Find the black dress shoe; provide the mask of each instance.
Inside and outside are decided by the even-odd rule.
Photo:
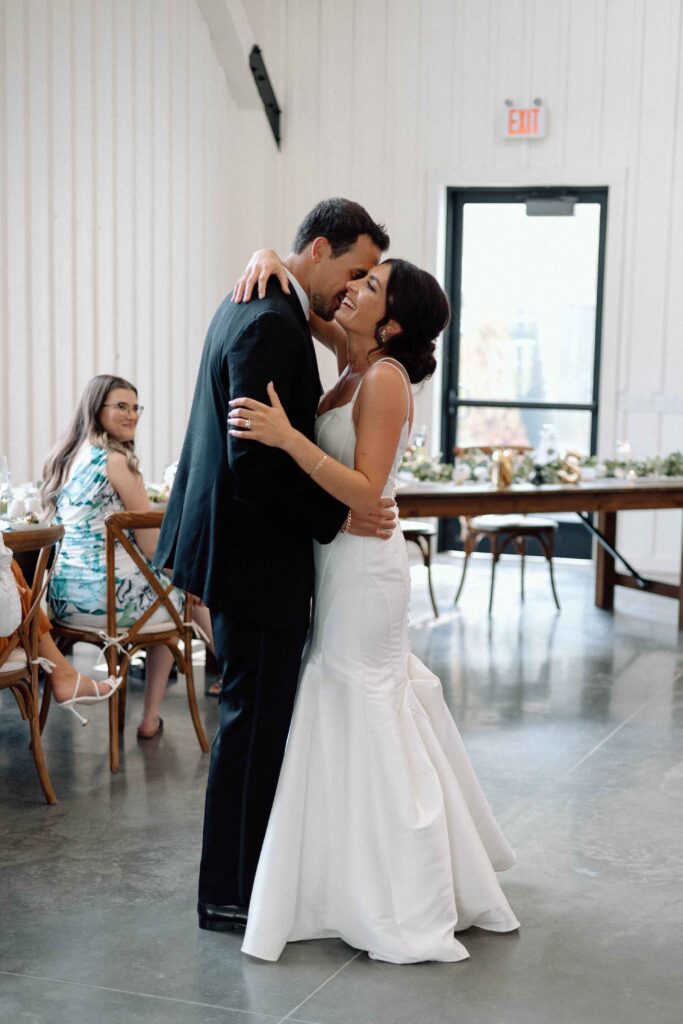
[[[231,931],[247,927],[248,909],[238,905],[216,905],[206,904],[199,902],[197,908],[200,929],[215,931]]]

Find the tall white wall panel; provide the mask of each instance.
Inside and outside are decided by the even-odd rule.
[[[209,318],[269,220],[276,149],[261,110],[242,112],[233,104],[206,25],[193,0],[0,0],[0,452],[8,453],[15,483],[38,478],[44,455],[66,423],[85,382],[93,373],[115,372],[137,383],[146,411],[139,428],[139,446],[145,475],[154,479],[177,454],[184,433],[197,365]]]

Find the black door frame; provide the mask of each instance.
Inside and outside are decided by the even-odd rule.
[[[482,407],[586,411],[591,413],[590,455],[596,454],[597,444],[601,353],[608,195],[609,187],[575,187],[569,186],[531,187],[447,187],[445,284],[452,308],[451,319],[445,335],[442,352],[441,449],[447,461],[453,461],[453,449],[457,442],[457,414],[460,407]],[[462,399],[458,397],[462,274],[462,249],[463,207],[468,202],[490,203],[511,202],[520,203],[535,198],[552,199],[574,197],[577,203],[592,203],[600,206],[592,400],[587,403],[566,403],[497,401],[485,399]],[[439,547],[452,546],[452,534],[444,521],[439,529]]]
[[[443,351],[441,448],[450,462],[457,439],[457,412],[460,407],[483,407],[589,411],[591,415],[590,454],[596,454],[597,443],[605,256],[608,188],[567,187],[527,188],[458,188],[448,187],[447,192],[447,232],[445,280],[452,310],[451,320],[447,329]],[[588,403],[566,403],[497,401],[486,399],[462,399],[458,398],[462,269],[462,243],[463,209],[466,202],[498,203],[503,202],[522,202],[534,198],[559,198],[574,195],[579,203],[597,203],[600,207],[600,215],[592,401]]]

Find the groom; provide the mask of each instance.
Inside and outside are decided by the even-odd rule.
[[[321,387],[308,321],[309,309],[330,321],[344,298],[347,281],[364,275],[390,243],[387,234],[360,205],[344,199],[329,199],[318,204],[301,223],[286,265],[291,287],[287,296],[273,277],[262,300],[239,305],[225,298],[210,324],[200,365],[189,424],[154,560],[159,567],[170,567],[175,585],[199,596],[211,610],[214,641],[223,678],[219,709],[219,728],[212,749],[206,798],[198,909],[200,928],[223,930],[245,923],[253,882],[282,763],[308,625],[314,578],[312,540],[329,544],[342,527],[363,536],[376,536],[383,507],[372,517],[361,517],[347,508],[325,492],[282,451],[227,435],[228,400],[245,395],[268,403],[267,384],[272,380],[293,426],[311,439]]]

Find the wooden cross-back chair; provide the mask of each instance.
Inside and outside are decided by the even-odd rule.
[[[464,552],[464,559],[462,575],[454,599],[456,606],[462,593],[470,557],[481,540],[488,539],[492,554],[492,566],[488,610],[488,614],[492,615],[496,566],[505,549],[511,544],[515,545],[521,561],[521,600],[525,599],[525,560],[527,539],[532,538],[537,541],[548,563],[552,594],[558,612],[560,605],[554,580],[553,563],[554,541],[558,523],[550,519],[519,514],[500,515],[486,514],[473,517],[459,516]],[[475,451],[490,455],[498,448],[506,448],[520,455],[531,450],[528,445],[502,445],[495,446],[455,447],[453,451],[456,458],[465,456]]]
[[[192,618],[193,596],[183,591],[183,608],[178,612],[170,597],[174,587],[170,582],[164,587],[150,569],[143,555],[128,535],[128,531],[161,527],[164,511],[110,513],[105,519],[106,537],[106,593],[107,597],[106,633],[93,627],[70,623],[54,622],[54,632],[65,643],[86,642],[102,648],[110,676],[122,676],[122,684],[109,701],[110,768],[113,773],[120,770],[120,750],[119,735],[125,723],[127,676],[131,660],[140,649],[157,646],[167,646],[171,651],[179,671],[185,678],[189,710],[201,751],[208,752],[209,745],[201,720],[197,703],[192,664],[192,639],[196,631]],[[116,544],[122,547],[156,595],[156,599],[131,627],[118,627],[116,605]],[[165,616],[161,621],[156,614],[162,610]],[[182,640],[182,652],[178,643]]]
[[[50,779],[42,747],[40,719],[38,678],[39,668],[39,623],[38,614],[49,576],[48,569],[49,563],[64,535],[64,529],[61,525],[28,531],[9,531],[2,534],[6,545],[14,555],[37,553],[37,563],[31,582],[31,596],[29,609],[7,647],[0,654],[0,689],[9,689],[17,702],[22,718],[28,722],[30,733],[30,745],[36,770],[46,801],[53,805],[57,803],[57,798]],[[46,673],[44,688],[44,697],[51,692],[49,677]]]

